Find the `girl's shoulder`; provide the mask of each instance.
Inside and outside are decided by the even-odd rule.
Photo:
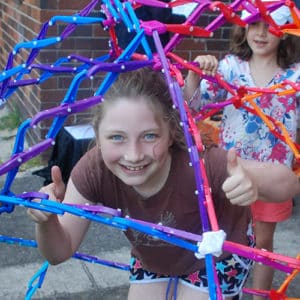
[[[298,70],[299,72],[300,68],[300,62],[296,62],[292,64],[287,68],[290,69],[297,71]]]

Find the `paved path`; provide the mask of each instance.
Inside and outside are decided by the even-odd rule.
[[[32,299],[126,299],[126,295],[128,283],[128,272],[96,264],[86,262],[76,259],[69,259],[71,260],[57,266],[50,266],[47,272],[43,286],[35,295]],[[31,278],[42,265],[44,260],[36,248],[0,243],[0,300],[12,300],[23,299],[26,291],[28,282]],[[99,224],[92,224],[79,252],[96,256],[102,259],[117,262],[122,262],[127,264],[129,260],[129,246],[127,241],[119,230]],[[0,215],[0,235],[4,235],[21,238],[28,240],[34,239],[34,225],[27,216],[25,208],[16,206],[13,213]],[[42,185],[42,180],[35,176],[16,178],[14,192],[18,193],[23,191],[36,190]]]

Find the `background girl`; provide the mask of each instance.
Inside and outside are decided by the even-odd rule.
[[[207,75],[215,75],[217,71],[223,76],[225,81],[237,86],[264,87],[270,87],[287,80],[299,83],[300,73],[300,64],[295,62],[298,60],[297,46],[298,38],[290,35],[285,35],[280,38],[270,33],[268,24],[260,21],[248,25],[246,29],[239,26],[234,27],[231,40],[230,53],[218,63],[217,59],[212,55],[198,56],[195,60]],[[260,118],[243,109],[237,109],[232,105],[228,105],[224,110],[220,128],[220,145],[227,150],[234,147],[240,157],[247,159],[254,159],[260,161],[267,161],[284,164],[291,167],[293,159],[293,155],[289,147],[283,142],[274,136]],[[273,251],[273,239],[276,223],[287,219],[291,216],[292,208],[292,200],[288,197],[285,202],[278,204],[257,201],[251,206],[255,227],[256,247]],[[280,96],[272,94],[265,94],[254,100],[263,112],[284,124],[292,139],[296,139],[298,98],[296,94]],[[232,96],[215,84],[206,80],[201,80],[197,74],[191,71],[187,75],[184,93],[189,102],[190,107],[197,111],[207,102],[223,101]],[[253,288],[269,290],[272,284],[273,270],[263,265],[255,265],[253,277]],[[271,13],[272,18],[278,25],[282,25],[292,20],[288,7],[283,6]],[[242,18],[246,17],[247,13],[243,11]],[[253,297],[260,300],[260,297]]]

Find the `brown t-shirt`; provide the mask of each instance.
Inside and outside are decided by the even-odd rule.
[[[127,215],[132,218],[154,223],[160,223],[165,226],[171,227],[198,234],[202,234],[202,228],[197,198],[195,194],[196,186],[193,168],[189,164],[189,154],[182,150],[173,150],[172,155],[172,161],[169,176],[163,188],[156,194],[146,199],[142,198],[132,187],[125,184],[118,178],[105,166],[99,149],[95,147],[85,154],[73,169],[71,176],[73,182],[81,195],[90,201],[114,208],[121,208],[123,217]],[[188,274],[205,267],[204,259],[198,260],[191,251],[173,245],[151,236],[128,228],[125,233],[132,245],[132,254],[141,260],[144,268],[153,272],[174,276]],[[250,219],[249,208],[231,205],[221,188],[224,181],[227,177],[226,161],[226,152],[218,148],[206,150],[203,157],[207,175],[211,189],[216,215],[220,228],[226,232],[228,240],[240,243],[247,244],[246,232]],[[224,253],[219,259],[223,258],[229,254]]]

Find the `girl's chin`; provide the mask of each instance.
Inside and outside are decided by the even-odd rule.
[[[145,185],[146,183],[145,181],[137,180],[122,180],[124,184],[128,185],[129,186],[130,186],[135,189],[139,189]]]
[[[122,168],[121,168],[115,172],[113,172],[116,177],[117,177],[126,184],[131,186],[134,185],[143,183],[145,180],[145,172],[139,171],[132,171]]]
[[[126,184],[132,186],[137,186],[145,184],[145,180],[146,182],[144,175],[143,177],[137,176],[139,177],[131,177],[124,175],[124,176],[120,177],[122,176],[118,177]]]

